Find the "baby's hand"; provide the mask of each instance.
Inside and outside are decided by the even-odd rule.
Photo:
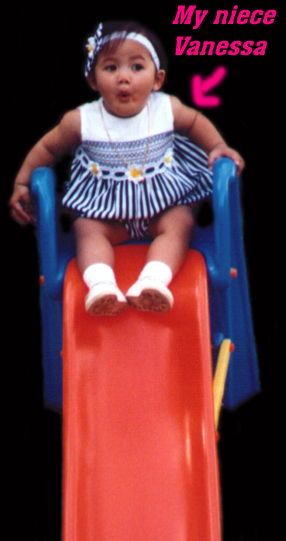
[[[16,184],[12,195],[9,204],[11,208],[11,214],[14,219],[21,225],[26,225],[29,223],[35,223],[34,210],[31,198],[29,186],[22,185]]]
[[[211,170],[215,160],[221,157],[228,157],[232,159],[237,167],[237,170],[236,175],[239,176],[245,166],[245,163],[243,159],[238,152],[233,149],[222,143],[221,143],[215,147],[209,154],[208,161],[208,165]]]

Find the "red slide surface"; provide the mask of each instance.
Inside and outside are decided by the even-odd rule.
[[[63,541],[219,541],[221,537],[219,479],[213,404],[212,369],[206,267],[200,252],[190,250],[187,259],[171,286],[175,301],[173,309],[168,314],[156,314],[137,312],[130,307],[117,317],[90,317],[84,311],[84,298],[87,292],[73,259],[69,265],[66,274],[64,297],[64,494]],[[145,262],[147,245],[127,245],[116,248],[116,274],[119,286],[124,292],[136,279]]]

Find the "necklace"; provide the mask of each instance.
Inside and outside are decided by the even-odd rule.
[[[147,107],[148,129],[148,136],[146,146],[143,163],[141,167],[135,166],[129,163],[123,155],[119,152],[111,138],[107,128],[104,116],[103,111],[102,103],[100,103],[100,111],[104,128],[108,137],[110,143],[114,149],[116,153],[125,164],[128,167],[130,179],[136,182],[142,182],[145,180],[144,176],[147,157],[149,149],[150,139],[150,118],[149,105],[147,102]]]

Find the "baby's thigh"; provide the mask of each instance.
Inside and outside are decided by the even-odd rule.
[[[113,220],[102,220],[80,217],[74,222],[75,237],[78,242],[90,240],[97,239],[101,237],[106,239],[113,245],[120,244],[128,239],[128,233],[123,225],[119,221]]]
[[[171,208],[165,211],[159,215],[153,218],[150,222],[149,229],[151,236],[155,237],[160,234],[169,233],[181,235],[184,233],[188,235],[191,231],[194,225],[194,221],[193,212],[191,206],[187,205],[180,205]]]

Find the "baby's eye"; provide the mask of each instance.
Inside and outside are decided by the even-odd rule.
[[[108,65],[106,65],[105,68],[106,71],[108,71],[112,72],[116,70],[116,65],[112,64]]]
[[[132,70],[135,71],[141,71],[143,69],[143,65],[139,63],[134,63],[136,64],[132,65]]]

